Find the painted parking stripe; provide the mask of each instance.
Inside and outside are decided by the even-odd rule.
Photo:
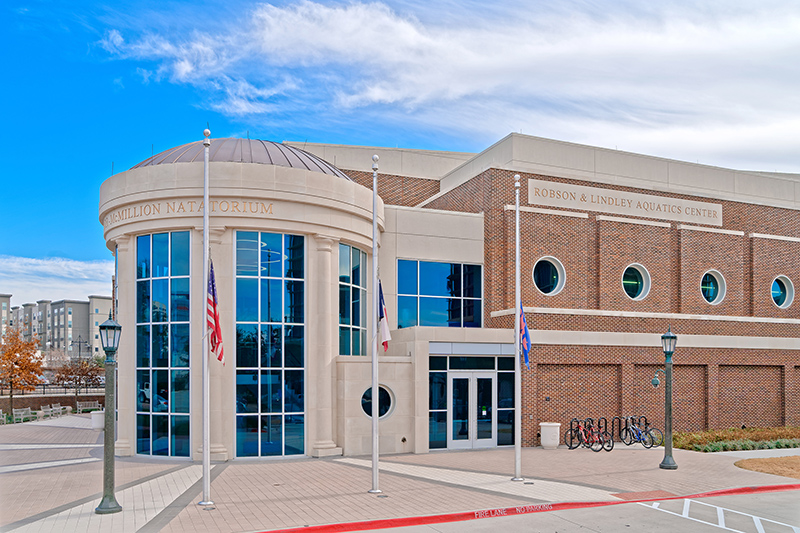
[[[764,525],[769,524],[773,526],[780,526],[795,533],[800,533],[800,527],[798,527],[734,510],[717,506],[687,498],[684,502],[681,514],[662,508],[658,502],[651,503],[641,502],[636,502],[643,506],[676,516],[728,531],[741,533],[741,530],[731,528],[726,525],[726,513],[730,515],[736,515],[748,518],[753,521],[753,525],[758,533],[765,533]],[[716,512],[717,523],[691,516],[692,506],[698,507],[699,506],[714,509]]]
[[[777,492],[800,490],[800,484],[786,484],[717,490],[688,496],[678,496],[671,498],[655,498],[647,500],[618,501],[574,502],[560,502],[463,512],[446,514],[388,519],[293,528],[277,530],[272,530],[272,533],[329,533],[349,531],[360,531],[464,521],[488,518],[529,514],[534,513],[598,507],[634,503],[643,503],[659,501],[704,498],[712,497]]]

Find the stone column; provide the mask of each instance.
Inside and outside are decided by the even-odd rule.
[[[116,355],[119,379],[117,381],[118,388],[117,395],[118,414],[117,439],[115,443],[115,456],[130,456],[136,454],[132,444],[136,442],[136,362],[136,325],[135,316],[136,294],[136,272],[135,241],[127,235],[116,238],[118,275],[117,282],[118,286],[117,297],[119,304],[116,321],[123,326],[119,349]]]
[[[338,287],[337,278],[333,264],[333,248],[339,240],[332,237],[321,235],[315,235],[316,248],[315,269],[310,274],[308,283],[312,291],[312,297],[317,303],[309,314],[309,322],[315,326],[307,329],[309,384],[309,389],[315,388],[315,402],[309,402],[307,409],[314,408],[308,421],[315,420],[315,437],[312,446],[311,455],[315,457],[342,455],[342,447],[337,447],[333,439],[333,410],[334,400],[332,390],[334,374],[334,331],[338,322],[338,314],[334,304],[333,296]]]

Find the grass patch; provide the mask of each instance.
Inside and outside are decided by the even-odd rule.
[[[800,448],[800,427],[779,427],[775,428],[731,428],[723,430],[717,430],[698,432],[675,433],[673,437],[673,446],[677,448],[705,452],[749,450],[787,448]]]

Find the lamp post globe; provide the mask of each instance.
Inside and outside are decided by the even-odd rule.
[[[105,367],[104,459],[103,482],[103,496],[101,502],[95,510],[96,514],[108,514],[120,512],[122,508],[116,500],[114,485],[115,469],[114,454],[115,429],[116,353],[119,346],[122,326],[112,319],[109,311],[109,319],[99,326],[102,347],[106,355]]]
[[[677,469],[677,465],[674,460],[672,453],[673,432],[672,427],[672,358],[677,342],[677,336],[671,332],[671,328],[668,326],[668,332],[661,336],[662,347],[665,357],[665,438],[664,449],[665,453],[662,462],[658,465],[662,469],[667,469],[672,470]],[[654,378],[654,386],[655,384],[657,378]]]

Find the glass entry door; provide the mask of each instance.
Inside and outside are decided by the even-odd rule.
[[[493,400],[496,396],[496,374],[492,372],[448,372],[448,448],[469,448],[492,447],[497,445],[496,433],[497,429],[496,409]]]

